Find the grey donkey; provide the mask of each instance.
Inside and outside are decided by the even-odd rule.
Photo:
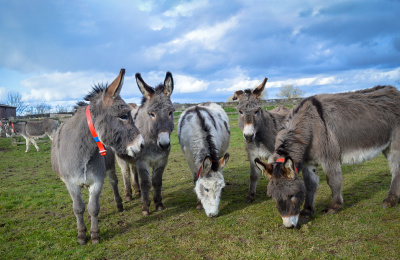
[[[321,165],[325,172],[332,195],[328,213],[335,213],[342,207],[343,201],[341,190],[342,180],[341,164],[355,164],[372,159],[382,152],[388,160],[392,175],[392,182],[387,196],[383,201],[383,207],[393,207],[398,201],[400,189],[400,92],[393,86],[377,86],[373,88],[348,93],[316,95],[305,99],[289,114],[288,120],[276,137],[274,159],[280,159],[280,162],[268,164],[256,162],[270,179],[268,186],[268,192],[275,200],[285,226],[289,228],[298,225],[299,215],[306,220],[315,213],[315,196],[319,180],[318,176],[312,171],[303,172],[304,184],[294,172],[296,164],[299,169],[309,165]],[[305,199],[304,208],[300,213],[300,206]]]
[[[130,108],[119,95],[123,82],[125,70],[121,69],[119,76],[107,87],[97,86],[84,99],[91,103],[80,102],[73,117],[62,124],[55,134],[51,152],[51,160],[53,169],[65,183],[73,202],[73,210],[77,220],[78,238],[78,244],[86,244],[86,229],[84,218],[85,205],[82,198],[81,189],[86,186],[89,190],[88,212],[91,218],[91,239],[93,244],[99,243],[98,215],[100,210],[99,199],[106,174],[112,186],[118,211],[123,211],[122,200],[118,192],[118,182],[115,169],[114,153],[127,156],[136,156],[143,147],[143,139],[133,121],[130,115]],[[104,152],[104,145],[106,150],[106,155],[102,156],[99,151]]]
[[[259,158],[270,161],[274,150],[275,138],[278,131],[281,127],[286,115],[289,111],[289,109],[285,107],[278,107],[271,111],[268,111],[263,108],[260,102],[260,96],[264,89],[267,81],[266,77],[261,84],[253,90],[247,89],[243,91],[239,90],[234,93],[233,100],[239,100],[237,108],[239,114],[238,121],[245,140],[245,145],[250,163],[250,184],[248,194],[246,198],[249,203],[255,200],[257,183],[260,176],[260,171],[254,162],[255,158]]]
[[[150,203],[149,194],[152,185],[154,189],[154,196],[153,198],[157,212],[164,209],[161,192],[163,172],[167,164],[170,151],[170,135],[174,128],[173,114],[174,110],[170,97],[173,91],[174,85],[171,72],[167,72],[163,83],[154,88],[146,84],[139,73],[136,74],[136,79],[139,89],[143,95],[142,103],[140,107],[132,105],[132,116],[143,137],[146,144],[140,155],[133,159],[128,157],[118,156],[117,160],[122,172],[125,188],[125,193],[127,200],[131,200],[132,196],[131,181],[137,195],[141,193],[142,207],[142,215],[148,215]],[[138,184],[140,176],[140,189]]]
[[[30,142],[34,145],[37,151],[39,151],[39,148],[35,140],[36,139],[45,137],[47,135],[53,141],[53,136],[57,129],[58,125],[58,121],[50,118],[45,119],[40,121],[33,121],[13,123],[9,122],[7,123],[5,128],[7,137],[10,137],[14,135],[22,135],[26,140],[26,148],[25,152],[29,152]]]

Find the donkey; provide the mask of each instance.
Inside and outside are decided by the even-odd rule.
[[[142,215],[147,216],[149,212],[150,201],[149,196],[150,189],[152,184],[154,191],[154,195],[153,199],[155,204],[156,210],[159,211],[164,209],[161,193],[163,172],[167,164],[171,146],[170,141],[170,135],[174,128],[173,114],[174,110],[170,97],[173,91],[174,85],[171,72],[167,72],[163,83],[154,88],[146,84],[139,73],[136,74],[136,79],[139,89],[143,95],[141,106],[137,107],[132,110],[132,116],[144,139],[146,145],[143,149],[141,154],[135,158],[127,158],[118,156],[117,161],[121,169],[123,177],[126,197],[130,200],[132,196],[129,179],[129,164],[131,164],[132,179],[136,195],[141,193],[142,207]],[[138,176],[141,180],[140,185],[140,191],[138,185]],[[150,168],[152,168],[152,172],[150,177]]]
[[[39,148],[35,140],[36,139],[45,137],[47,135],[53,141],[53,136],[57,129],[59,121],[47,118],[40,121],[30,121],[26,122],[12,123],[8,122],[6,126],[6,134],[8,138],[15,135],[22,135],[26,140],[26,151],[24,152],[29,152],[29,147],[31,142],[35,147],[38,153],[39,152]]]
[[[265,160],[271,161],[271,157],[274,151],[275,138],[278,131],[281,127],[286,115],[289,111],[289,109],[283,107],[279,107],[269,112],[269,111],[264,110],[260,102],[260,96],[264,89],[268,79],[266,77],[261,84],[253,90],[247,89],[243,91],[239,90],[234,93],[233,100],[238,100],[239,102],[237,108],[239,115],[238,121],[245,140],[246,149],[250,163],[250,184],[248,194],[246,198],[247,202],[252,202],[255,200],[257,183],[260,175],[260,172],[254,162],[255,158],[261,158]]]
[[[53,169],[65,183],[73,202],[73,210],[77,220],[78,237],[78,244],[86,244],[86,228],[83,215],[85,210],[85,205],[82,198],[81,187],[88,187],[89,193],[88,211],[91,218],[91,240],[93,244],[99,243],[98,215],[100,210],[99,199],[106,174],[112,186],[118,211],[123,211],[122,200],[118,192],[118,182],[115,170],[114,154],[134,157],[138,155],[143,146],[143,139],[133,121],[130,115],[130,108],[119,96],[122,87],[125,70],[121,69],[119,76],[108,86],[95,86],[90,94],[84,99],[91,103],[79,102],[74,116],[61,125],[54,137],[51,152],[51,160]]]
[[[178,136],[182,151],[184,154],[187,162],[192,173],[195,189],[198,199],[197,208],[200,209],[204,208],[207,216],[212,217],[217,216],[222,190],[225,186],[224,178],[222,172],[229,158],[229,154],[226,152],[229,146],[230,136],[229,123],[229,119],[222,107],[214,103],[204,103],[189,108],[181,114],[178,124]]]
[[[288,120],[276,137],[274,159],[279,159],[279,162],[270,164],[256,162],[270,180],[268,187],[268,192],[275,200],[285,226],[290,228],[297,225],[299,214],[306,219],[313,215],[315,210],[315,196],[319,180],[317,175],[312,171],[303,171],[304,182],[300,180],[295,172],[296,166],[300,169],[308,165],[320,164],[324,170],[332,193],[331,203],[327,212],[334,213],[340,209],[343,203],[341,191],[342,179],[341,164],[355,164],[372,159],[382,152],[388,160],[392,175],[391,186],[387,196],[383,201],[383,207],[393,207],[398,201],[400,189],[400,93],[394,86],[376,86],[376,87],[359,91],[339,94],[325,94],[313,96],[305,99],[289,114]],[[299,210],[305,199],[303,211]]]

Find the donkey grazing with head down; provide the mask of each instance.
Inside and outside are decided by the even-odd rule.
[[[92,243],[95,244],[99,242],[98,216],[100,208],[99,199],[105,177],[107,174],[114,192],[114,196],[118,211],[123,211],[122,200],[118,192],[118,182],[115,170],[114,154],[136,157],[143,146],[143,139],[133,121],[130,115],[130,108],[119,96],[123,81],[125,70],[121,69],[119,76],[107,87],[96,86],[90,94],[84,99],[91,103],[80,102],[73,117],[62,124],[55,134],[51,152],[51,159],[53,169],[65,183],[73,201],[73,210],[77,220],[78,238],[78,244],[86,244],[86,228],[83,215],[85,210],[85,205],[82,198],[81,187],[88,187],[89,193],[88,211],[91,218],[91,227],[90,231]]]
[[[266,77],[261,84],[253,90],[247,89],[243,91],[242,90],[234,92],[233,100],[239,99],[239,102],[237,108],[239,115],[238,121],[245,140],[246,149],[250,163],[250,184],[248,194],[246,200],[250,202],[254,201],[256,194],[256,188],[260,173],[260,172],[254,162],[255,158],[260,158],[270,161],[274,150],[275,138],[277,133],[280,128],[289,109],[285,108],[279,107],[269,112],[269,111],[264,110],[260,102],[260,96],[264,89],[267,81]]]
[[[142,103],[140,107],[132,106],[132,116],[143,137],[146,144],[140,155],[133,159],[120,156],[117,157],[117,161],[121,169],[125,187],[125,195],[129,201],[132,197],[132,192],[130,187],[129,164],[131,164],[131,168],[133,187],[138,195],[141,191],[142,207],[142,215],[148,215],[150,203],[149,195],[151,184],[154,188],[154,196],[153,198],[157,212],[164,209],[161,193],[163,172],[167,164],[170,151],[170,135],[174,128],[173,116],[174,108],[170,98],[174,87],[172,74],[167,71],[164,83],[154,88],[146,84],[139,73],[136,74],[136,79],[139,89],[143,95]],[[140,177],[140,191],[138,185],[138,177]]]
[[[298,177],[296,173],[296,167],[304,169],[304,166],[320,164],[324,170],[332,193],[331,203],[327,213],[335,213],[341,208],[343,201],[341,192],[342,180],[341,164],[355,164],[372,159],[382,152],[388,160],[392,175],[392,180],[389,192],[383,203],[384,207],[394,206],[398,201],[400,189],[400,92],[392,86],[377,86],[373,88],[349,93],[316,95],[305,99],[293,109],[283,127],[277,135],[275,147],[274,159],[280,159],[275,163],[269,164],[256,160],[257,164],[270,179],[268,186],[268,194],[273,197],[286,227],[293,227],[297,225],[301,206],[305,198],[304,208],[301,212],[302,216],[309,217],[315,212],[315,195],[319,180],[317,175],[312,171],[303,171],[304,183]]]
[[[192,174],[198,200],[197,209],[204,208],[207,216],[212,217],[218,215],[218,209],[222,190],[225,186],[224,178],[222,172],[228,160],[229,156],[226,152],[229,146],[230,136],[229,123],[229,119],[222,107],[214,103],[205,103],[188,108],[181,115],[178,124],[178,136],[181,147]]]
[[[35,147],[38,152],[39,148],[35,140],[36,139],[45,137],[47,135],[53,141],[53,136],[57,129],[58,125],[58,121],[51,119],[47,118],[40,121],[32,121],[15,123],[8,122],[6,126],[6,134],[8,138],[14,135],[22,135],[26,140],[26,151],[24,152],[29,152],[29,147],[31,142]]]

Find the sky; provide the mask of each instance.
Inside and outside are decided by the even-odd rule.
[[[209,101],[224,101],[236,91],[258,86],[267,76],[267,98],[276,98],[282,85],[292,85],[303,90],[305,97],[317,94],[343,92],[389,84],[400,88],[400,0],[348,0],[342,1],[310,0],[211,0],[177,1],[155,0],[137,1],[129,0],[96,1],[56,0],[0,0],[0,103],[6,100],[8,93],[20,93],[25,103],[35,104],[44,102],[54,107],[58,105],[73,105],[89,93],[95,84],[112,82],[122,68],[127,69],[121,96],[128,102],[140,103],[142,97],[135,80],[135,74],[139,72],[149,85],[155,86],[163,82],[167,71],[172,73],[175,85],[171,100],[178,103],[197,103]]]

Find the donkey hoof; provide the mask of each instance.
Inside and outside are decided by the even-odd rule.
[[[149,215],[149,211],[145,211],[147,210],[143,211],[142,212],[142,216],[148,216]]]
[[[118,206],[117,207],[117,212],[123,212],[124,210],[122,205]]]
[[[139,191],[137,192],[135,192],[134,196],[136,197],[140,197],[141,196],[141,192]]]
[[[94,245],[95,244],[99,244],[100,240],[99,238],[95,239],[91,239],[92,244]]]
[[[340,209],[333,208],[329,208],[326,213],[329,214],[334,214],[338,212],[339,210]]]
[[[382,207],[384,208],[388,208],[393,207],[396,203],[397,199],[393,200],[389,198],[385,198],[383,201],[383,203]]]
[[[247,195],[247,196],[245,200],[247,203],[251,203],[254,202],[255,198],[255,195],[254,194],[251,194]]]
[[[126,201],[132,201],[132,195],[126,195],[125,198]]]
[[[161,211],[165,209],[166,208],[162,205],[158,205],[160,206],[157,206],[156,211]]]

